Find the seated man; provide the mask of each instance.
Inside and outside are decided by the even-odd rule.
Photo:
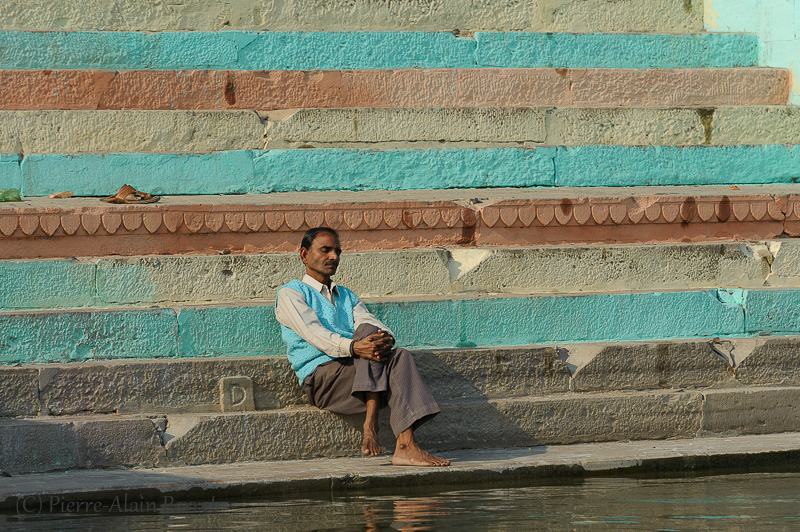
[[[312,404],[319,408],[342,414],[366,413],[362,453],[377,457],[381,452],[378,437],[378,410],[388,404],[391,410],[390,423],[397,440],[392,462],[396,465],[445,466],[450,462],[422,450],[416,442],[413,431],[440,411],[438,405],[422,381],[410,352],[402,348],[392,349],[394,339],[391,331],[373,315],[353,292],[332,282],[331,277],[336,273],[341,252],[338,234],[333,229],[318,227],[305,232],[299,253],[308,272],[301,281],[293,280],[277,290],[276,317],[281,325],[290,363]]]

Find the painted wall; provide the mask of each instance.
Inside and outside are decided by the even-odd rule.
[[[793,87],[790,102],[795,105],[800,105],[800,75],[798,69],[800,65],[800,0],[705,0],[704,22],[707,31],[731,32],[746,32],[756,34],[759,39],[759,65],[788,68],[792,70]]]

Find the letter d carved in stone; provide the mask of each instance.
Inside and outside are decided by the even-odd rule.
[[[234,376],[230,377],[222,377],[220,380],[220,402],[222,412],[237,412],[242,411],[255,410],[252,379],[245,376]]]

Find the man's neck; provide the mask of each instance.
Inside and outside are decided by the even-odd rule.
[[[331,288],[331,276],[325,276],[316,272],[307,271],[307,275],[308,275],[317,281],[324,285],[329,289]]]

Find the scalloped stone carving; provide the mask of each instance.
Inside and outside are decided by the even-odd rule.
[[[278,231],[283,225],[285,221],[285,217],[283,212],[274,212],[266,212],[264,218],[268,228],[272,231]],[[231,228],[232,230],[237,231],[241,228],[244,222],[244,215],[240,213],[241,221],[236,229]]]
[[[101,222],[101,216],[97,214],[81,214],[81,223],[84,229],[87,233],[91,235],[95,233],[99,229]]]
[[[204,224],[204,215],[200,213],[185,213],[183,218],[185,226],[190,233],[195,233],[201,230]]]
[[[384,211],[383,216],[385,223],[391,228],[397,228],[403,221],[403,212],[398,209],[391,209]]]
[[[4,216],[0,216],[0,232],[4,235],[10,237],[16,230],[19,224],[18,216],[14,215],[6,215]]]
[[[165,226],[169,232],[174,233],[178,230],[182,223],[184,218],[181,212],[165,212],[163,218],[164,227]]]
[[[134,231],[140,227],[143,222],[142,218],[142,214],[137,212],[138,213],[124,213],[122,216],[122,222],[124,227],[129,231]]]
[[[363,222],[363,213],[360,211],[344,211],[344,221],[348,228],[354,230],[361,226]]]
[[[680,205],[673,203],[662,204],[662,215],[667,222],[671,223],[675,221],[678,217],[680,213]]]
[[[121,225],[122,221],[122,216],[117,213],[107,213],[102,215],[102,222],[103,226],[109,234],[115,234]]]
[[[443,209],[441,213],[442,218],[445,224],[448,228],[452,228],[458,224],[460,217],[460,209],[448,208],[450,209]]]
[[[494,227],[499,220],[500,212],[498,208],[494,207],[485,207],[480,211],[481,217],[485,224],[489,227]]]
[[[608,219],[610,212],[609,206],[605,204],[597,204],[591,206],[591,213],[592,217],[597,224],[602,224]]]
[[[231,232],[237,232],[243,227],[244,223],[244,213],[225,213],[225,223],[228,228]],[[282,216],[280,222],[282,224]]]
[[[750,212],[756,220],[762,220],[766,216],[767,212],[767,204],[760,202],[754,202],[750,204]]]
[[[219,232],[222,228],[224,224],[224,215],[221,213],[206,213],[204,217],[204,222],[208,230],[214,233]]]
[[[421,212],[417,210],[404,210],[402,214],[403,223],[410,228],[416,228],[421,221]]]
[[[48,236],[52,236],[60,226],[60,216],[55,214],[47,214],[40,217],[39,223],[43,230]]]
[[[61,225],[67,235],[71,235],[75,234],[80,227],[81,223],[80,219],[80,215],[76,214],[67,214],[61,216],[60,219]]]
[[[555,210],[553,206],[549,205],[542,206],[536,206],[536,217],[539,222],[544,226],[550,224],[555,217]]]
[[[591,207],[587,204],[580,204],[574,206],[573,211],[573,215],[576,221],[580,225],[584,225],[590,219],[591,215]]]
[[[253,232],[258,232],[265,223],[265,217],[263,212],[249,212],[245,214],[245,225]],[[303,226],[304,218],[302,212],[293,212],[294,218],[299,220],[297,227]],[[287,212],[287,225],[295,229],[289,221],[289,217]]]
[[[148,212],[143,214],[142,219],[143,219],[143,223],[147,231],[152,234],[157,232],[162,225],[163,221],[163,217],[162,213],[158,212]]]
[[[536,218],[536,208],[532,205],[525,205],[518,208],[518,215],[520,220],[525,227],[530,227],[533,223]]]
[[[611,218],[616,224],[620,224],[624,222],[627,216],[627,206],[622,204],[616,204],[609,207],[609,213]]]
[[[321,211],[309,211],[311,210],[305,212],[305,221],[306,225],[310,228],[318,227],[322,226],[325,220],[325,213]]]
[[[500,219],[506,227],[510,227],[514,225],[518,218],[518,211],[517,207],[500,207]]]
[[[367,225],[371,229],[375,229],[379,227],[383,221],[383,213],[379,210],[368,210],[364,212],[364,219]]]
[[[343,213],[338,210],[329,210],[325,212],[325,222],[329,228],[337,229],[340,228],[343,222]],[[385,212],[384,215],[385,218]]]
[[[734,202],[732,206],[733,212],[735,218],[740,221],[744,221],[748,216],[750,212],[749,204],[744,202]]]
[[[422,219],[428,227],[432,228],[437,226],[441,220],[440,210],[437,207],[432,209],[426,209],[422,211]]]
[[[297,231],[305,224],[305,216],[303,212],[293,211],[288,211],[283,214],[287,225],[292,230]],[[251,225],[249,216],[249,213],[246,217],[247,225],[254,231],[256,231],[261,227],[260,223],[256,229],[255,224]],[[262,216],[258,218],[263,221],[264,217]]]
[[[20,228],[25,235],[30,235],[34,233],[39,226],[39,217],[34,215],[23,215],[19,217],[19,224]]]

